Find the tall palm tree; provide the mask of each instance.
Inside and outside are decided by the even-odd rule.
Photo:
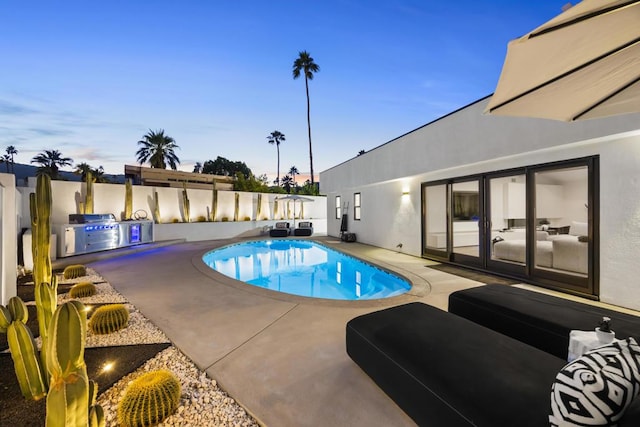
[[[137,159],[140,165],[148,161],[152,168],[157,168],[166,169],[168,163],[172,170],[176,170],[180,161],[174,150],[179,148],[172,137],[164,134],[164,129],[157,131],[150,131],[144,135],[142,140],[137,143],[141,146],[136,153]]]
[[[315,63],[313,59],[307,51],[301,51],[298,58],[294,61],[293,68],[293,78],[295,79],[299,78],[301,74],[304,74],[305,82],[307,105],[307,116],[308,128],[309,150],[311,181],[312,187],[314,184],[314,174],[313,163],[312,146],[310,122],[310,111],[309,90],[308,81],[313,79],[315,73],[320,72],[320,67]]]
[[[32,158],[31,163],[36,163],[40,165],[38,168],[38,174],[42,173],[48,175],[53,179],[57,179],[59,176],[59,168],[65,166],[71,166],[73,162],[72,158],[62,157],[62,154],[57,150],[45,150],[44,152],[40,153]]]
[[[76,165],[75,169],[73,172],[74,174],[82,176],[81,177],[82,181],[86,181],[86,177],[89,172],[93,172],[93,168],[88,164],[84,162],[81,163],[77,164]]]
[[[280,167],[280,162],[279,147],[280,143],[285,141],[285,135],[278,130],[274,130],[267,138],[269,144],[275,144],[277,148],[277,177],[276,181],[279,186],[280,179],[280,173],[279,175]]]
[[[297,186],[297,184],[295,181],[295,176],[300,174],[296,166],[292,166],[289,170],[289,175],[291,175],[293,182],[294,186]]]
[[[10,158],[11,169],[13,173],[15,171],[14,166],[15,162],[14,161],[14,155],[18,154],[18,150],[13,145],[9,145],[6,149],[6,152],[7,154]]]

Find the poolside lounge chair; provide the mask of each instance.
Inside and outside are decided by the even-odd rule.
[[[296,236],[311,236],[313,233],[313,227],[311,222],[304,222],[304,221],[299,223],[297,227],[293,230],[293,234]]]
[[[287,237],[290,233],[291,230],[288,222],[277,222],[274,228],[273,228],[269,231],[270,237]]]

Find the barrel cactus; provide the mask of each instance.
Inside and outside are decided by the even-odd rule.
[[[119,424],[124,427],[152,426],[161,422],[175,411],[179,404],[181,392],[180,381],[168,370],[158,370],[146,373],[134,380],[127,388],[123,397],[118,406],[117,415]]]
[[[64,268],[63,273],[63,277],[66,279],[73,279],[87,275],[85,265],[75,264],[77,265],[70,265]]]
[[[122,304],[110,304],[99,307],[95,311],[89,321],[89,327],[94,334],[107,334],[115,332],[124,328],[128,325],[129,315],[128,309]]]
[[[70,298],[82,298],[92,296],[96,294],[96,289],[95,285],[91,282],[79,282],[72,287],[69,291]]]

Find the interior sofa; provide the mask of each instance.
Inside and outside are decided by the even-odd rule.
[[[542,313],[542,318],[553,319],[559,311],[567,322],[563,327],[592,330],[601,313],[591,311],[579,303],[549,296],[557,300],[551,306],[526,294],[535,292],[519,289],[515,297],[505,297],[506,306],[503,314],[503,307],[493,310],[496,319],[490,322],[497,330],[482,325],[474,320],[421,303],[411,303],[359,316],[348,322],[346,328],[346,352],[362,370],[419,425],[440,426],[548,426],[552,403],[551,392],[559,372],[565,367],[567,348],[560,350],[568,341],[568,336],[536,317],[535,312]],[[627,317],[608,312],[613,319],[612,324],[619,338],[628,333],[640,334],[640,319],[632,316]],[[635,398],[617,425],[622,426],[640,425],[640,398]],[[480,293],[476,289],[487,288],[490,296],[496,291],[517,289],[501,285],[491,285],[468,290],[470,296]],[[450,307],[457,311],[455,300],[470,300],[464,290],[450,295]],[[547,346],[537,338],[557,335],[563,335]],[[536,308],[518,317],[520,304]],[[491,314],[482,311],[482,318],[491,318]],[[505,328],[510,330],[510,336],[503,332]],[[573,304],[562,306],[565,301]]]

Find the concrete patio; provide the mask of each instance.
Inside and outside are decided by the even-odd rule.
[[[213,378],[260,422],[269,426],[402,426],[416,425],[347,356],[345,349],[345,324],[353,317],[382,308],[412,301],[420,301],[446,310],[448,296],[453,291],[480,285],[481,283],[426,267],[435,263],[421,258],[357,243],[344,243],[329,237],[317,238],[326,244],[399,273],[413,282],[414,288],[410,294],[378,301],[340,301],[318,300],[277,293],[238,282],[209,269],[201,260],[203,254],[209,250],[231,243],[236,240],[222,240],[176,244],[158,247],[113,258],[97,260],[88,264],[96,270],[167,335],[175,345]]]

